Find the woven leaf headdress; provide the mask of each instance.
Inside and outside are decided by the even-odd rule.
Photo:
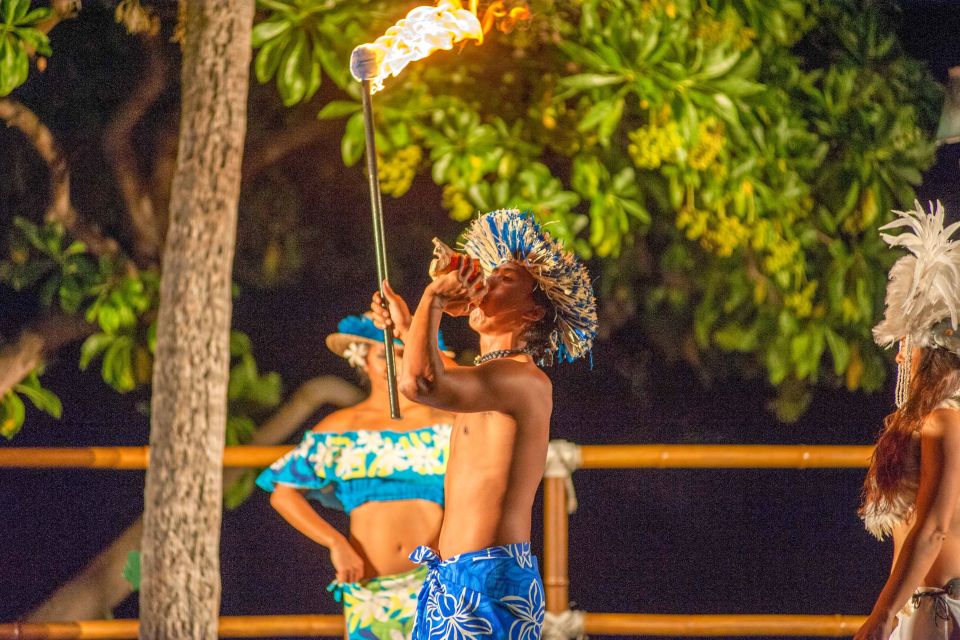
[[[469,255],[479,260],[486,275],[506,262],[515,261],[526,268],[553,305],[554,325],[551,335],[551,349],[559,360],[573,361],[591,351],[598,327],[595,297],[587,270],[577,257],[544,231],[530,213],[512,209],[502,209],[487,213],[475,220],[465,232],[461,240],[462,249]]]

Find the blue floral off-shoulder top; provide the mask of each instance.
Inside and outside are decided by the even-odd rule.
[[[298,446],[263,471],[256,480],[258,486],[271,493],[278,484],[304,489],[308,498],[320,502],[323,506],[349,512],[366,502],[418,499],[444,504],[443,482],[448,458],[451,425],[438,424],[409,431],[385,431],[363,430],[340,433],[307,431]]]

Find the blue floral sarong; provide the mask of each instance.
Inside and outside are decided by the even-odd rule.
[[[544,591],[536,559],[530,552],[530,543],[517,543],[461,554],[442,561],[431,548],[420,546],[411,555],[410,560],[428,567],[427,576],[418,598],[416,620],[411,640],[467,640],[480,639],[539,640],[544,617]]]

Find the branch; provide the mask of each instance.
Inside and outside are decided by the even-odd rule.
[[[63,20],[75,17],[82,8],[82,4],[81,0],[52,0],[50,7],[53,11],[48,18],[37,25],[38,30],[47,34],[58,24]]]
[[[81,318],[62,314],[58,314],[43,319],[34,326],[23,331],[17,341],[0,349],[0,397],[20,382],[41,363],[45,355],[52,354],[65,345],[92,334],[95,328]]]
[[[133,130],[166,88],[168,76],[168,66],[163,57],[158,36],[142,36],[146,51],[146,68],[141,71],[142,80],[115,113],[103,134],[103,146],[106,158],[112,170],[131,221],[134,235],[134,253],[141,264],[155,264],[160,253],[162,234],[150,194],[140,174],[132,141]]]
[[[241,180],[245,183],[254,179],[261,172],[291,153],[309,146],[335,131],[332,121],[321,121],[311,118],[294,125],[286,126],[279,131],[261,134],[254,140],[249,140],[245,145],[246,152],[243,159]]]
[[[45,216],[46,222],[60,222],[76,238],[84,242],[92,253],[99,255],[114,255],[119,253],[119,246],[113,239],[103,236],[97,227],[83,225],[72,204],[70,197],[70,176],[66,159],[50,131],[29,108],[9,98],[0,98],[0,117],[7,125],[19,129],[30,142],[49,168],[51,189],[49,206]]]
[[[122,578],[122,569],[130,552],[139,549],[142,531],[142,516],[129,527],[107,548],[90,561],[78,575],[55,590],[48,599],[26,616],[27,622],[100,619],[104,618],[132,592],[131,585]],[[276,445],[285,441],[306,420],[323,405],[330,404],[340,407],[356,404],[363,395],[356,387],[335,376],[322,376],[308,381],[299,387],[289,400],[254,433],[251,444],[264,445]],[[238,478],[244,470],[231,469],[224,472],[224,486]]]

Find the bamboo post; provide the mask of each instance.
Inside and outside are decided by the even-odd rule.
[[[569,609],[568,538],[568,519],[565,481],[560,477],[546,477],[544,481],[544,584],[546,592],[546,610],[553,613],[560,613]]]

